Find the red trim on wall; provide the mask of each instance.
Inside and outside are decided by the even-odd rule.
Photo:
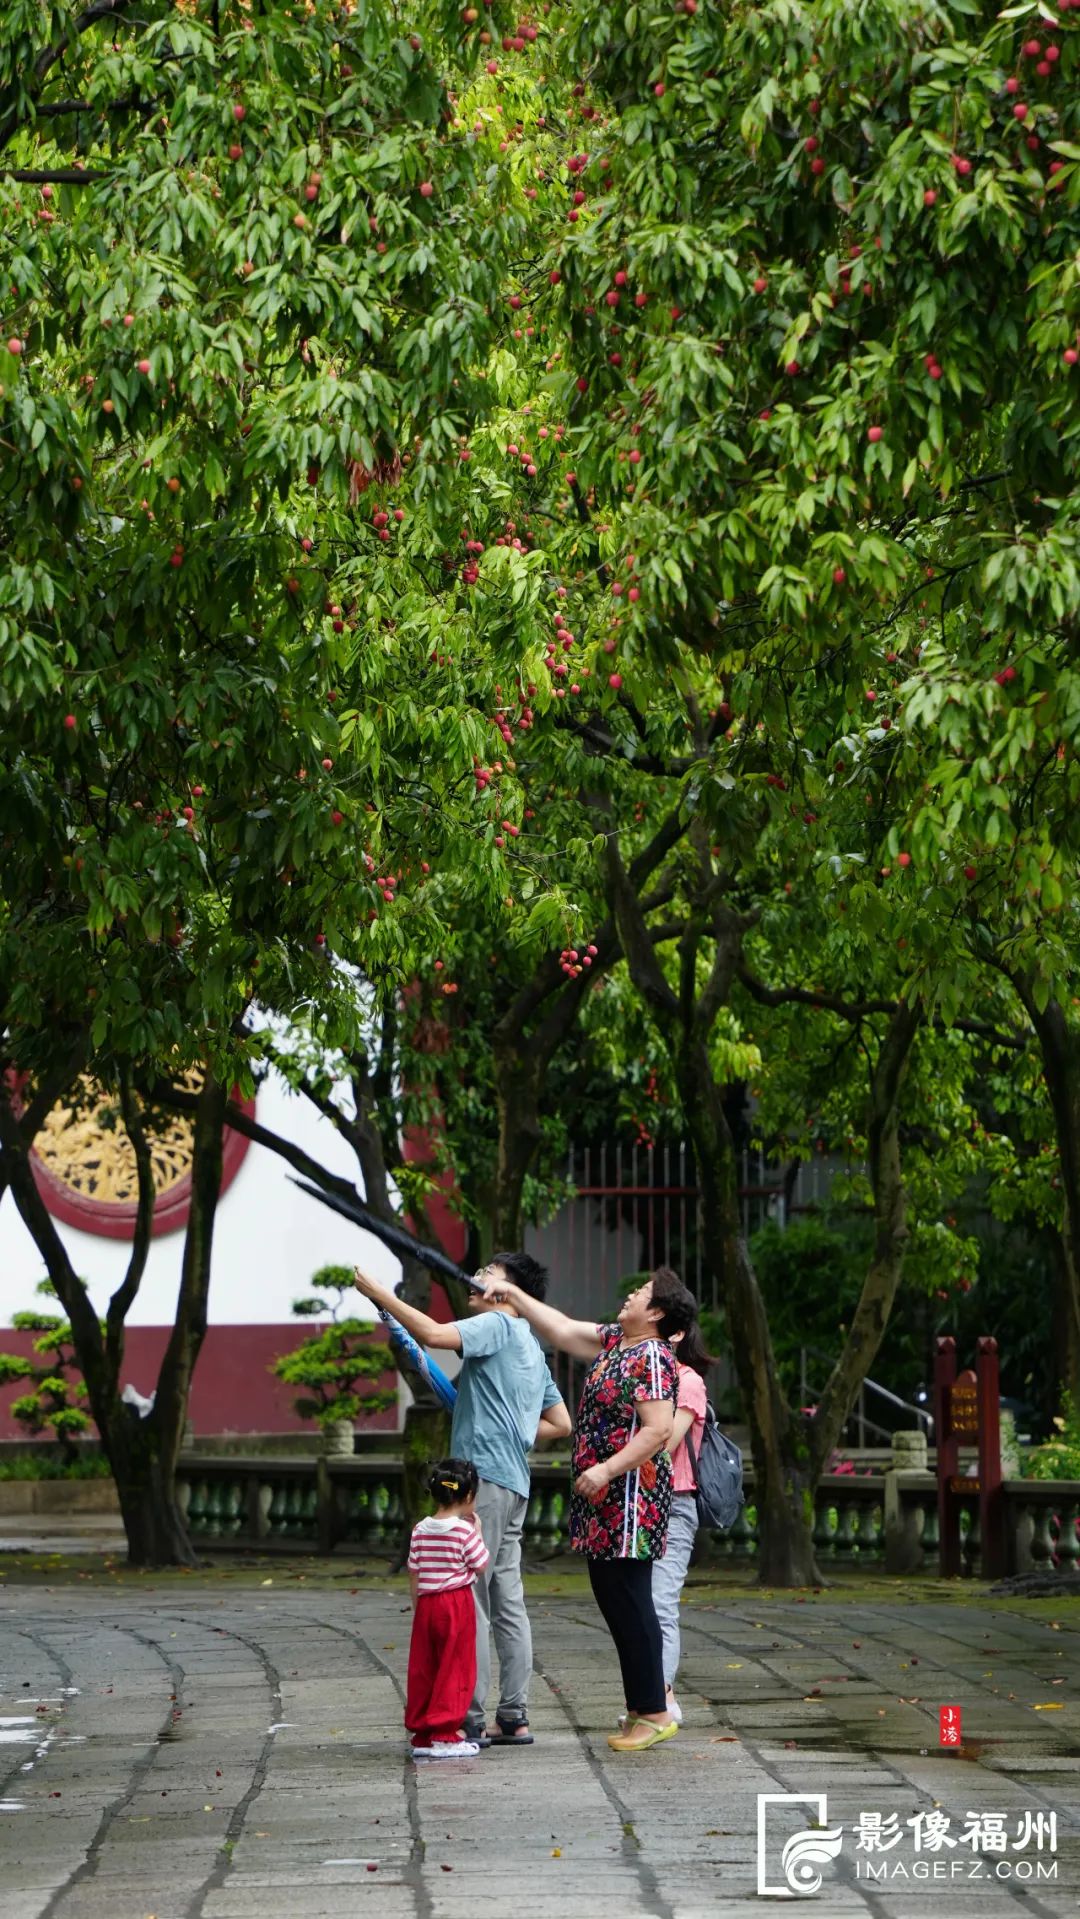
[[[32,1153],[31,1160],[36,1185],[51,1215],[66,1224],[97,1236],[128,1241],[133,1240],[137,1208],[134,1202],[106,1202],[78,1192],[64,1185],[36,1155]],[[189,1171],[174,1185],[156,1199],[150,1236],[157,1238],[182,1229],[186,1224],[190,1207],[191,1175]],[[238,1172],[251,1141],[230,1127],[226,1127],[223,1140],[221,1195],[226,1191]],[[255,1115],[255,1100],[239,1102],[249,1119]]]
[[[270,1369],[274,1360],[323,1327],[321,1321],[265,1325],[213,1325],[208,1329],[194,1372],[188,1413],[197,1437],[218,1437],[234,1434],[310,1433],[314,1451],[319,1439],[315,1423],[300,1418],[293,1409],[294,1390],[275,1378]],[[127,1329],[120,1385],[130,1384],[147,1397],[154,1389],[171,1328],[159,1326]],[[23,1385],[0,1388],[0,1439],[27,1438],[26,1431],[9,1413],[10,1401],[26,1391]],[[30,1355],[35,1334],[0,1328],[0,1351]],[[397,1406],[393,1405],[359,1423],[359,1431],[397,1431]],[[396,1375],[390,1367],[374,1382],[380,1390],[396,1390]],[[372,1333],[373,1341],[386,1339],[381,1327]]]

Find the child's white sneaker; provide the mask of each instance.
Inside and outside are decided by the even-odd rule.
[[[478,1743],[467,1739],[456,1741],[433,1741],[426,1755],[434,1759],[456,1759],[477,1757],[481,1749]]]

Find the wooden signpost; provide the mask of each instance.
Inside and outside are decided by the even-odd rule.
[[[1005,1537],[1000,1438],[999,1359],[996,1339],[988,1336],[977,1339],[976,1369],[957,1373],[956,1343],[952,1337],[940,1337],[936,1343],[934,1401],[939,1531],[939,1564],[942,1577],[959,1576],[963,1570],[960,1517],[963,1506],[978,1500],[982,1578],[998,1578],[1005,1574]],[[963,1476],[959,1470],[960,1442],[977,1445],[978,1477]]]

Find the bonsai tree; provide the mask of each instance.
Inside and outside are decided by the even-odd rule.
[[[331,1323],[275,1362],[271,1371],[288,1385],[302,1389],[293,1404],[301,1418],[314,1419],[324,1431],[333,1425],[382,1411],[395,1402],[396,1390],[379,1388],[377,1382],[391,1365],[385,1343],[371,1339],[371,1322],[343,1315],[346,1295],[353,1293],[352,1272],[349,1267],[330,1265],[320,1269],[312,1279],[320,1293],[293,1301],[292,1311],[297,1317],[330,1319]]]
[[[76,1462],[75,1436],[88,1432],[93,1422],[78,1402],[86,1400],[86,1388],[75,1362],[71,1326],[66,1317],[38,1309],[12,1315],[12,1330],[37,1334],[32,1347],[38,1363],[29,1355],[0,1353],[0,1386],[26,1382],[29,1390],[11,1403],[11,1413],[33,1438],[50,1432],[61,1447],[66,1463]],[[47,1278],[36,1287],[37,1294],[55,1299],[55,1289]]]

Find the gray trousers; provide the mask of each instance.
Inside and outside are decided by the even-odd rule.
[[[695,1494],[675,1493],[672,1498],[665,1557],[653,1562],[652,1587],[653,1604],[661,1627],[663,1643],[663,1668],[665,1684],[673,1689],[681,1654],[679,1606],[698,1528],[698,1520]]]
[[[466,1730],[477,1731],[485,1722],[487,1696],[491,1685],[491,1636],[493,1632],[499,1668],[499,1716],[509,1724],[525,1722],[532,1665],[532,1636],[524,1599],[521,1571],[522,1532],[527,1509],[527,1499],[490,1481],[480,1480],[476,1505],[484,1541],[490,1555],[490,1565],[474,1584],[477,1632],[477,1688],[466,1719]]]

